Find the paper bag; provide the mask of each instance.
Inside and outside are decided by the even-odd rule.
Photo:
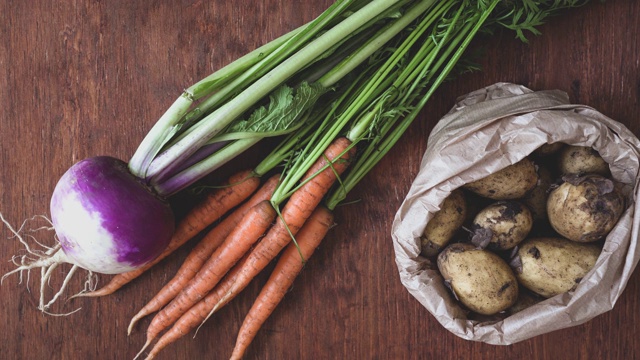
[[[566,93],[559,91],[532,91],[522,86],[506,83],[499,83],[461,97],[450,112],[436,124],[430,135],[420,170],[396,215],[392,227],[392,238],[401,281],[411,294],[448,330],[465,339],[501,345],[511,344],[545,333],[584,323],[598,315],[611,310],[624,289],[639,260],[638,239],[640,224],[640,214],[635,205],[638,192],[640,160],[640,140],[623,125],[586,106],[570,104]],[[460,307],[444,284],[435,264],[420,255],[420,237],[426,225],[451,191],[469,182],[480,179],[522,159],[544,144],[555,142],[594,147],[609,165],[614,179],[627,185],[629,205],[616,226],[607,236],[603,250],[594,267],[582,280],[575,290],[550,298],[501,320],[482,321],[468,320],[466,311]]]

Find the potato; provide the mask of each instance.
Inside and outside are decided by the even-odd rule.
[[[528,290],[527,288],[521,287],[519,290],[519,295],[517,300],[512,306],[508,308],[506,312],[508,315],[512,315],[516,313],[524,310],[541,302],[544,298],[541,297]]]
[[[584,174],[591,173],[606,176],[610,174],[609,166],[596,150],[590,147],[576,146],[567,146],[560,151],[558,155],[558,169],[561,174]]]
[[[543,144],[532,153],[537,156],[543,157],[555,154],[556,153],[562,149],[566,144],[560,142],[554,142],[556,143]]]
[[[547,204],[547,210],[550,224],[559,234],[568,239],[579,242],[591,242],[596,241],[606,236],[615,225],[624,211],[625,203],[624,198],[619,189],[611,180],[599,175],[587,175],[583,176],[565,176],[563,184],[551,191]]]
[[[478,213],[474,220],[472,230],[474,234],[472,240],[474,245],[482,247],[488,247],[493,250],[502,250],[511,249],[524,240],[531,230],[533,222],[530,210],[522,204],[516,201],[500,201],[488,206]]]
[[[448,246],[440,253],[437,259],[438,268],[448,286],[458,300],[470,310],[483,315],[491,315],[501,312],[513,305],[518,297],[518,284],[514,273],[507,263],[497,255],[487,250],[480,249],[469,243],[456,243]]]
[[[525,158],[520,161],[485,177],[479,180],[465,184],[464,187],[482,196],[496,200],[508,200],[521,198],[537,184],[538,178],[536,167],[530,159]]]
[[[594,266],[601,251],[600,247],[594,244],[577,243],[563,238],[530,238],[521,243],[517,255],[521,264],[516,273],[516,277],[521,285],[538,294],[547,298],[570,291],[574,290],[583,278]]]
[[[521,200],[531,211],[534,223],[540,224],[547,222],[547,202],[550,190],[553,183],[553,177],[550,171],[545,166],[538,166],[538,172],[539,180],[534,189],[525,195]]]
[[[465,220],[467,211],[467,207],[463,191],[460,189],[456,189],[444,200],[439,210],[435,213],[433,218],[428,222],[421,238],[422,254],[427,257],[431,257],[436,256],[439,252],[451,239],[460,228]]]

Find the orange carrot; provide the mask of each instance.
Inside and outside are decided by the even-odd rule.
[[[223,278],[213,290],[208,293],[206,297],[201,300],[178,319],[169,330],[160,337],[145,359],[149,360],[152,359],[164,348],[182,337],[202,323],[216,303],[226,294],[235,280],[239,271],[243,267],[241,266],[246,260],[249,254],[246,254]],[[139,356],[150,344],[149,339],[138,354]]]
[[[296,235],[297,246],[293,243],[289,244],[280,257],[270,277],[265,284],[246,317],[239,331],[235,347],[230,359],[241,359],[246,349],[254,338],[257,332],[284,297],[286,293],[291,287],[296,277],[304,267],[304,262],[308,260],[333,224],[333,213],[325,207],[319,206]]]
[[[160,337],[148,355],[146,360],[153,359],[163,348],[176,341],[194,329],[204,321],[218,302],[228,291],[236,280],[238,274],[247,260],[250,254],[246,254],[242,260],[238,262],[238,265],[232,268],[212,291],[178,319],[169,330]],[[302,251],[305,259],[311,256],[309,249],[315,249],[314,242],[319,243],[324,235],[320,232],[327,232],[333,221],[332,213],[324,207],[320,207],[311,217],[309,221],[303,227],[300,231],[297,240]],[[302,264],[300,254],[294,244],[290,244],[281,257],[285,257]],[[324,224],[326,229],[318,229],[320,224]],[[280,265],[276,265],[276,270]]]
[[[266,231],[276,217],[275,209],[269,201],[263,201],[252,208],[248,212],[225,240],[223,244],[215,251],[197,274],[168,305],[155,315],[147,331],[147,342],[151,341],[157,337],[160,332],[168,327],[206,295],[222,278]]]
[[[249,284],[252,279],[274,259],[283,248],[287,246],[315,209],[336,180],[338,175],[342,174],[348,167],[349,161],[355,152],[355,147],[348,148],[352,142],[343,136],[334,140],[326,150],[324,154],[309,170],[306,174],[305,179],[312,177],[293,193],[283,208],[281,215],[267,234],[256,246],[251,252],[247,260],[239,274],[236,281],[228,292],[211,311],[212,314],[232,299]],[[326,167],[329,161],[334,162],[332,166]],[[325,169],[318,173],[321,168]]]
[[[285,247],[291,242],[291,235],[295,236],[340,174],[344,172],[349,165],[349,161],[355,152],[355,148],[348,149],[352,142],[345,138],[338,138],[325,150],[324,154],[307,172],[304,178],[308,180],[299,189],[294,192],[282,211],[282,217],[278,217],[275,224],[261,241],[248,254],[246,259],[234,266],[218,285],[201,300],[181,315],[172,328],[159,339],[146,359],[152,359],[160,350],[203,322],[232,298],[231,294],[236,294],[247,286],[250,281]],[[162,327],[156,319],[160,313],[153,320],[149,328],[156,327],[152,333],[147,332],[147,341],[143,347],[141,352],[152,342],[157,335],[169,325],[170,319],[163,320]],[[283,223],[282,218],[286,220],[287,226]]]
[[[225,186],[211,193],[200,203],[190,211],[178,225],[168,246],[155,260],[135,270],[116,275],[105,286],[98,290],[79,294],[73,297],[97,297],[111,294],[120,288],[141,275],[147,270],[170,254],[222,216],[232,208],[238,205],[252,194],[257,188],[260,182],[259,178],[252,176],[252,170],[245,170],[231,176],[229,180],[229,186]]]
[[[185,259],[183,264],[170,281],[132,318],[128,331],[129,335],[138,320],[146,316],[159,310],[174,298],[196,274],[210,257],[213,252],[218,248],[246,214],[252,207],[265,200],[269,200],[279,180],[280,175],[276,174],[266,181],[254,195],[213,228],[193,249]]]

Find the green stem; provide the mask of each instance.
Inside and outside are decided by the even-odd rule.
[[[332,86],[354,69],[361,64],[404,29],[422,14],[428,10],[435,2],[435,0],[423,0],[414,5],[404,14],[398,20],[391,23],[375,35],[363,46],[351,54],[341,63],[328,72],[317,81],[326,87]]]
[[[244,75],[251,68],[255,65],[269,59],[272,55],[288,43],[289,43],[307,28],[308,24],[306,24],[285,34],[250,52],[210,75],[188,88],[186,92],[192,95],[194,100],[198,100],[210,94],[215,91],[219,91],[232,80]]]
[[[147,168],[153,159],[177,130],[176,125],[185,117],[193,116],[194,112],[206,111],[211,102],[206,100],[195,109],[187,113],[194,101],[223,88],[228,88],[227,84],[240,74],[245,74],[249,68],[262,60],[304,29],[306,24],[252,51],[196,83],[184,91],[152,128],[143,140],[129,162],[129,169],[135,175],[141,178],[145,178]]]
[[[159,195],[164,196],[169,196],[174,194],[192,184],[206,175],[225,164],[257,143],[261,139],[257,138],[249,138],[245,139],[240,139],[232,142],[205,159],[173,176],[159,184],[154,184],[154,187]]]
[[[224,88],[220,88],[217,92],[206,99],[188,114],[184,117],[197,121],[200,116],[209,114],[212,109],[219,107],[235,95],[245,89],[252,83],[281,63],[289,56],[307,43],[321,31],[349,8],[355,0],[349,0],[336,2],[313,21],[303,26],[292,36],[287,38],[278,48],[271,52],[261,61],[250,68],[246,69]],[[174,143],[182,139],[186,134],[182,134]],[[191,127],[186,132],[193,131]]]
[[[267,156],[255,167],[253,172],[257,176],[262,176],[280,164],[294,153],[296,149],[302,147],[309,139],[309,133],[316,128],[318,121],[325,117],[330,108],[324,107],[320,113],[307,112],[306,118],[303,122],[305,125],[299,130],[289,135],[286,140],[282,142]]]
[[[193,101],[192,97],[186,92],[185,92],[173,103],[152,128],[143,140],[129,162],[128,166],[132,174],[142,179],[146,178],[146,172],[149,165],[165,143],[174,133],[176,123],[192,105]]]
[[[252,82],[280,63],[293,52],[297,50],[327,24],[353,4],[356,0],[337,1],[316,19],[260,47],[210,75],[187,89],[157,122],[143,140],[129,162],[130,171],[135,175],[141,178],[149,178],[148,169],[154,159],[165,145],[180,131],[184,131],[203,114],[207,113],[231,97],[236,93],[244,89]],[[199,103],[197,107],[189,111],[193,102],[214,92],[216,93]]]
[[[364,84],[358,83],[358,91],[351,90],[346,93],[350,96],[347,102],[348,106],[340,112],[338,117],[331,120],[331,125],[320,129],[317,133],[317,139],[309,142],[308,148],[301,152],[300,160],[295,163],[294,167],[290,168],[272,197],[272,202],[276,205],[284,200],[301,185],[300,181],[307,171],[335,138],[339,135],[343,128],[392,82],[393,78],[387,76],[393,69],[395,62],[389,60],[376,75]],[[413,22],[434,5],[434,0],[423,0],[412,5],[404,14],[389,25],[379,31],[372,40],[365,44],[351,56],[338,65],[318,81],[323,84],[329,84],[355,68],[354,64],[361,64],[364,59],[369,59],[371,55]],[[369,124],[363,121],[360,129],[365,133]],[[393,58],[399,61],[400,55],[393,54]]]
[[[254,104],[267,95],[288,78],[311,62],[325,51],[333,46],[337,40],[348,36],[362,25],[394,4],[398,0],[374,0],[323,34],[259,79],[242,92],[201,121],[193,130],[168,150],[156,157],[150,165],[147,176],[152,177],[160,173],[169,167],[184,160],[236,118],[249,109]]]
[[[435,91],[442,83],[450,73],[458,62],[466,49],[477,33],[500,1],[501,0],[493,0],[489,6],[480,15],[475,22],[470,22],[461,30],[460,34],[454,39],[446,52],[441,59],[434,67],[434,71],[442,66],[446,60],[446,63],[436,79],[407,116],[402,119],[398,125],[388,129],[388,134],[384,134],[384,140],[378,143],[371,145],[367,150],[367,156],[360,157],[357,162],[353,165],[352,170],[343,180],[340,187],[330,194],[326,201],[326,206],[330,209],[334,209],[338,204],[344,200],[348,192],[352,190],[356,185],[386,154],[397,142],[420,112]],[[447,55],[452,53],[451,57]]]

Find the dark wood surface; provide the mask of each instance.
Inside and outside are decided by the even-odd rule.
[[[401,285],[396,268],[390,233],[393,217],[417,172],[429,132],[440,117],[448,111],[457,96],[499,81],[517,82],[535,90],[560,89],[568,92],[573,102],[590,105],[640,133],[640,3],[632,0],[611,0],[604,3],[595,2],[551,20],[527,46],[514,39],[512,33],[498,33],[494,37],[477,39],[473,47],[485,47],[481,72],[466,75],[442,86],[405,137],[351,194],[362,201],[336,210],[338,225],[332,230],[279,308],[266,323],[249,349],[246,359],[411,359],[532,358],[639,359],[640,279],[635,273],[614,309],[585,324],[538,337],[510,346],[494,346],[462,340],[446,331]],[[0,212],[14,226],[33,215],[48,214],[49,196],[59,177],[73,163],[90,155],[108,154],[128,160],[144,134],[181,90],[223,65],[263,43],[311,19],[331,3],[327,0],[307,2],[277,0],[193,1],[4,1],[0,3]],[[130,337],[125,332],[130,318],[177,269],[189,246],[112,296],[99,299],[75,299],[60,307],[61,311],[83,307],[78,313],[65,317],[44,316],[37,309],[37,272],[33,272],[28,288],[15,275],[5,279],[0,289],[0,359],[132,359],[144,341],[145,319]],[[211,319],[193,339],[190,335],[167,348],[160,359],[223,359],[229,356],[240,323],[265,276],[257,279],[236,301]],[[0,272],[11,271],[10,257],[22,249],[5,226],[0,226]],[[212,177],[212,182],[238,167],[255,163],[256,150]],[[83,286],[81,276],[71,284],[73,291]],[[53,237],[44,232],[42,242],[52,243]]]

